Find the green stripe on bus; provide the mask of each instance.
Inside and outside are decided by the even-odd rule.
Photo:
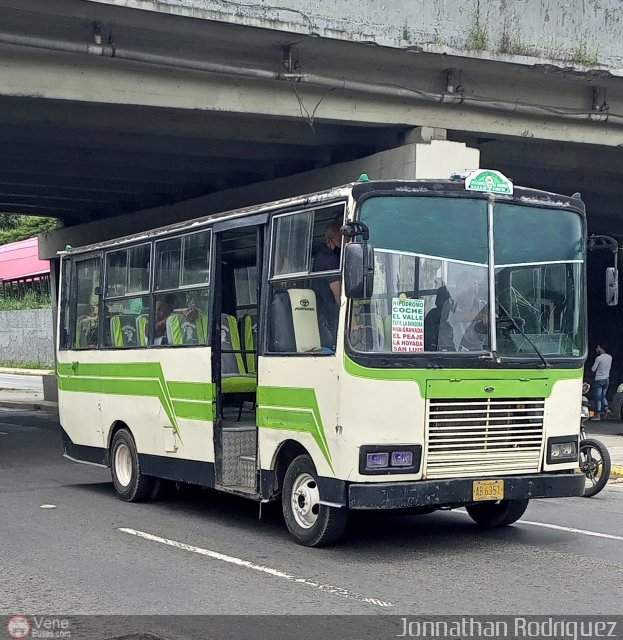
[[[155,378],[162,376],[162,369],[160,363],[138,362],[140,363],[92,363],[77,362],[73,363],[59,363],[58,370],[60,375],[90,376],[99,377],[113,377],[138,378],[142,377]]]
[[[195,420],[210,421],[214,421],[214,405],[211,403],[187,401],[177,400],[173,400],[173,407],[177,416],[177,417]]]
[[[258,406],[257,413],[257,423],[259,427],[309,433],[315,441],[333,472],[331,456],[314,389],[308,388],[259,386],[257,397]]]
[[[57,363],[59,389],[66,391],[122,395],[129,395],[158,398],[175,431],[181,437],[176,417],[208,421],[214,420],[214,408],[212,402],[214,398],[214,385],[210,383],[173,381],[169,382],[165,380],[160,363]]]
[[[475,385],[494,386],[499,382],[499,388],[492,397],[501,397],[500,393],[516,397],[549,397],[555,383],[561,380],[572,380],[583,379],[583,369],[425,369],[368,368],[358,364],[345,355],[344,360],[345,371],[352,376],[373,380],[414,382],[418,385],[421,397],[427,397],[444,398],[462,397],[461,392],[467,393],[466,397],[475,397]],[[483,390],[477,397],[490,397]]]
[[[171,397],[175,399],[213,401],[215,396],[215,385],[211,383],[183,382],[177,381],[166,381]]]

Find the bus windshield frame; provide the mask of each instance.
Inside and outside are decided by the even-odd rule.
[[[446,185],[444,189],[426,190],[386,189],[366,192],[357,199],[356,216],[370,228],[370,241],[375,251],[375,281],[371,300],[351,300],[348,311],[346,346],[349,356],[364,365],[379,367],[450,367],[543,366],[539,351],[557,366],[578,367],[586,357],[585,286],[586,226],[582,202],[545,193],[519,189],[513,197],[478,194]]]

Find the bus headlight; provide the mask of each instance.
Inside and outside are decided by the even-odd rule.
[[[421,445],[394,445],[390,446],[374,445],[365,445],[360,448],[359,469],[360,473],[366,474],[418,473],[420,466],[422,450]]]
[[[547,460],[548,465],[549,464],[573,462],[578,460],[578,444],[577,437],[571,436],[563,436],[548,439]]]
[[[389,452],[380,452],[378,453],[368,453],[366,457],[366,468],[371,469],[375,469],[384,468],[388,467],[389,459]]]
[[[391,453],[391,467],[408,467],[412,466],[413,462],[413,451],[396,451]]]

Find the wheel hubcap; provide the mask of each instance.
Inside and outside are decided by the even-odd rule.
[[[600,457],[594,458],[592,450],[585,453],[582,461],[581,468],[592,485],[595,485],[601,476],[603,461]]]
[[[293,487],[291,499],[291,504],[292,512],[297,523],[301,527],[307,529],[311,528],[317,521],[320,505],[320,496],[316,481],[310,474],[304,473],[296,478]]]
[[[120,443],[115,451],[115,472],[118,482],[125,487],[129,485],[132,475],[132,459],[130,451],[127,445]]]

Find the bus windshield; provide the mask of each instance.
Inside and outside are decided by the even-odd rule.
[[[461,197],[372,196],[362,203],[360,217],[370,230],[370,240],[375,249],[375,269],[372,299],[353,301],[349,337],[353,351],[389,353],[450,352],[466,354],[491,351],[490,304],[494,299],[496,312],[495,342],[498,355],[506,357],[537,357],[531,342],[546,356],[581,356],[584,352],[584,332],[582,308],[583,228],[581,216],[568,210],[495,202],[493,223],[495,291],[489,291],[489,244],[487,200]]]

